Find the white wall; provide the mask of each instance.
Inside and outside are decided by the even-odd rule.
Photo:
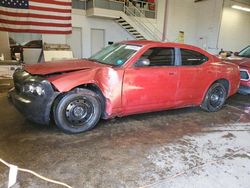
[[[196,3],[196,17],[197,21],[196,30],[196,34],[197,46],[198,46],[212,53],[217,53],[219,49],[218,46],[218,40],[220,27],[221,23],[221,19],[223,6],[223,0],[207,0],[209,1],[204,1]]]
[[[0,31],[0,55],[1,57],[3,53],[4,57],[4,59],[7,60],[11,59],[10,54],[10,48],[9,41],[8,32],[6,32]]]
[[[109,40],[110,41],[117,42],[125,40],[130,40],[135,39],[129,34],[114,21],[115,20],[109,19],[105,19],[85,16],[85,12],[81,10],[77,10],[73,9],[72,18],[72,26],[74,27],[78,27],[82,28],[82,51],[83,57],[89,57],[91,54],[91,29],[104,29],[105,31],[105,46],[108,45]],[[47,34],[49,35],[43,35],[43,42],[52,43],[57,43],[61,44],[66,43],[66,36],[64,35],[51,35]]]
[[[192,44],[196,45],[196,12],[194,11],[195,7],[195,5],[192,0],[170,0],[168,1],[167,20],[167,33],[166,35],[169,41],[173,42],[177,41],[179,31],[184,31],[185,33],[185,43]]]
[[[104,29],[105,31],[105,46],[108,45],[109,40],[110,41],[117,42],[125,40],[131,40],[134,38],[129,34],[114,21],[115,20],[109,19],[104,19],[91,17],[87,17],[83,15],[83,11],[74,10],[74,14],[72,16],[72,21],[73,27],[82,27],[83,35],[82,34],[83,48],[83,57],[89,57],[91,54],[91,28],[94,29]]]
[[[42,39],[44,43],[59,44],[65,44],[66,42],[66,37],[65,35],[49,34],[43,34],[42,37]]]
[[[19,33],[9,32],[9,37],[13,38],[16,42],[20,44],[28,42],[32,40],[40,40],[42,39],[42,35],[41,34],[29,33]]]
[[[232,4],[229,2],[227,2],[224,7],[222,20],[220,36],[219,41],[219,47],[224,49],[225,50],[238,51],[250,44],[250,12],[246,12],[238,10],[232,9],[231,6]]]
[[[169,41],[177,41],[178,37],[179,31],[184,31],[185,35],[185,43],[198,46],[213,53],[215,51],[217,51],[217,40],[219,33],[220,22],[222,6],[223,4],[223,0],[213,0],[205,1],[194,3],[194,0],[169,0],[168,3],[167,33],[167,37]]]
[[[194,0],[169,0],[168,7],[167,30],[167,38],[171,41],[176,41],[178,37],[178,31],[185,31],[185,43],[195,45],[200,47],[210,52],[215,54],[219,52],[221,48],[227,50],[238,51],[246,46],[250,44],[250,13],[238,10],[231,9],[233,2],[229,0],[225,0],[225,2],[223,5],[223,0],[210,0],[194,3]],[[239,4],[237,5],[247,6],[243,4]]]

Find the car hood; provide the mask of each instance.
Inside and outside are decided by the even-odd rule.
[[[245,67],[250,68],[250,58],[236,57],[229,57],[228,59],[227,57],[227,61],[233,62],[234,63],[240,66],[241,67]]]
[[[63,73],[81,70],[92,69],[100,67],[105,67],[109,66],[107,65],[102,64],[87,60],[66,60],[62,61],[58,61],[48,62],[31,65],[26,65],[24,66],[24,70],[29,73],[35,75],[46,75],[58,73]]]

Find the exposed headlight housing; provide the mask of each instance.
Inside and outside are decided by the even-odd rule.
[[[41,84],[37,83],[27,83],[23,85],[22,90],[23,93],[30,94],[37,96],[41,96],[44,95],[45,91]]]

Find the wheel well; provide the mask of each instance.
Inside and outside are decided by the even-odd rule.
[[[228,96],[229,93],[230,85],[228,80],[224,79],[220,79],[214,82],[217,83],[221,83],[225,88]]]
[[[102,108],[102,117],[106,116],[105,115],[106,99],[103,94],[99,87],[95,84],[86,84],[78,86],[75,88],[71,90],[73,90],[77,88],[81,88],[88,89],[95,92],[96,93],[97,93],[101,102]]]
[[[72,91],[77,89],[78,88],[83,88],[91,90],[98,94],[101,104],[102,108],[102,113],[101,117],[105,117],[106,113],[105,114],[106,103],[106,99],[103,94],[99,87],[97,85],[93,84],[83,84],[85,85],[81,85],[76,87],[71,90]],[[50,119],[54,121],[53,118],[53,113],[54,109],[57,104],[67,93],[68,92],[63,92],[65,93],[60,93],[54,100],[51,106],[50,115]]]

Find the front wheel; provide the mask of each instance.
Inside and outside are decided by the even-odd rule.
[[[222,107],[224,104],[227,96],[227,92],[223,84],[219,83],[214,83],[209,89],[207,92],[203,102],[201,105],[201,108],[209,112],[215,112],[222,108]]]
[[[54,107],[54,119],[57,126],[59,128],[65,132],[70,133],[79,133],[87,131],[93,128],[98,122],[101,116],[101,103],[100,99],[96,93],[90,90],[86,89],[80,89],[80,91],[76,92],[71,92],[67,94],[62,98],[60,100]]]

